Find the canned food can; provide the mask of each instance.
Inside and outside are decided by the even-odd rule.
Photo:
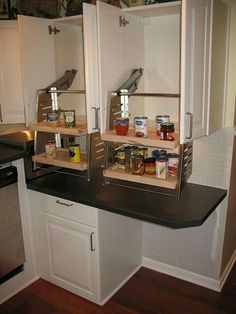
[[[170,116],[168,115],[158,115],[155,117],[156,125],[156,130],[158,137],[160,134],[161,124],[165,122],[170,122]]]
[[[64,126],[67,128],[71,128],[76,127],[75,112],[75,110],[65,110],[64,113]]]
[[[117,150],[117,167],[121,169],[125,169],[125,149],[121,148]]]
[[[137,155],[132,157],[132,174],[139,175],[143,175],[144,173],[144,157],[141,155]]]
[[[148,156],[148,148],[146,147],[138,147],[138,153],[139,155],[143,155],[144,159],[145,158]]]
[[[75,145],[71,145],[69,148],[69,152],[70,160],[71,162],[75,162],[79,163],[81,160],[80,145],[78,144],[73,144]]]
[[[179,155],[174,153],[172,154],[168,154],[168,174],[171,176],[176,176],[178,174],[179,168]]]
[[[58,110],[54,110],[47,113],[47,121],[48,125],[54,127],[58,126],[59,122],[59,120],[60,112]]]
[[[135,117],[134,120],[135,136],[140,137],[148,137],[148,118],[146,117]]]
[[[47,141],[45,144],[45,148],[46,156],[47,158],[52,159],[56,158],[56,142],[54,141]]]
[[[161,158],[163,157],[159,158],[161,159],[156,159],[156,177],[162,179],[166,179],[168,175],[168,158],[166,157]]]

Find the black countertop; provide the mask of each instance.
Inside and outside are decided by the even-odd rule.
[[[184,188],[179,201],[174,197],[143,191],[139,191],[129,188],[119,186],[109,185],[103,186],[101,178],[88,182],[83,178],[60,173],[54,173],[31,180],[27,185],[29,189],[44,193],[69,200],[106,210],[119,214],[139,219],[145,221],[174,228],[183,228],[197,226],[201,225],[209,216],[224,198],[227,191],[211,187],[187,183]]]
[[[2,145],[0,144],[0,164],[9,162],[25,157],[26,153],[21,149],[14,148],[10,147],[5,146],[7,145]]]
[[[130,217],[172,228],[182,228],[198,226],[202,224],[211,214],[227,194],[226,190],[194,184],[187,183],[182,192],[179,201],[174,197],[133,189],[126,187],[110,185],[103,186],[103,181],[101,176],[97,176],[89,182],[83,178],[67,174],[59,173],[51,173],[46,175],[32,179],[27,184],[28,189],[44,193],[61,198],[70,200]],[[4,163],[24,157],[27,166],[33,147],[34,135],[32,131],[23,131],[12,134],[0,136],[0,162]],[[27,175],[29,170],[25,170]]]

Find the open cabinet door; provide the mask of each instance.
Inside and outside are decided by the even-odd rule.
[[[26,126],[35,122],[35,114],[36,110],[35,106],[36,102],[36,93],[37,89],[44,88],[46,87],[55,80],[54,51],[54,36],[49,34],[48,27],[50,24],[50,20],[46,19],[18,15],[18,23],[20,44],[21,62],[23,86],[24,101],[26,117]]]
[[[210,0],[202,0],[198,1],[192,0],[182,0],[182,14],[181,37],[181,101],[180,124],[180,143],[182,144],[188,140],[192,140],[206,134],[206,123],[209,87],[208,85],[209,65],[209,47],[210,25]]]
[[[96,131],[101,128],[100,122],[99,101],[99,93],[98,60],[98,55],[97,32],[97,23],[96,6],[85,3],[83,5],[83,25],[84,47],[84,61],[85,75],[86,97],[87,123],[88,134]]]
[[[141,44],[143,39],[143,27],[142,18],[125,13],[116,7],[98,1],[97,4],[98,39],[99,59],[99,73],[100,95],[101,121],[101,130],[102,134],[106,130],[107,124],[107,108],[109,108],[109,93],[119,88],[128,78],[133,68],[140,68],[143,64],[143,45]]]

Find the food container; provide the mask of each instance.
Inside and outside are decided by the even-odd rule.
[[[174,139],[174,123],[168,122],[166,122],[161,124],[160,135],[160,139],[162,140],[173,141]]]
[[[144,173],[148,175],[155,175],[156,173],[156,169],[155,158],[153,157],[149,157],[144,159]]]
[[[148,118],[146,117],[135,117],[134,120],[135,136],[140,137],[148,137]]]
[[[60,111],[58,110],[51,110],[53,111],[49,111],[47,114],[47,122],[49,126],[55,127],[59,125],[59,121]]]
[[[132,157],[132,174],[139,175],[143,175],[144,173],[144,157],[141,155],[136,155]]]
[[[64,110],[64,126],[67,128],[72,128],[76,127],[76,121],[75,114],[75,110]]]
[[[146,147],[138,147],[138,154],[143,156],[145,159],[148,155],[148,148]]]
[[[166,179],[168,176],[168,159],[167,154],[165,157],[164,155],[156,159],[156,177],[160,179]]]
[[[119,117],[114,120],[114,124],[115,130],[117,135],[127,135],[129,127],[129,118]]]
[[[47,141],[45,144],[45,148],[46,156],[48,159],[52,159],[56,158],[56,142],[54,141]]]
[[[168,174],[171,176],[176,176],[178,174],[179,168],[179,155],[174,153],[170,154],[168,154]]]
[[[155,158],[158,158],[164,155],[164,157],[167,157],[167,151],[165,150],[155,150],[152,152],[152,156]]]
[[[125,169],[125,149],[123,148],[119,148],[117,151],[116,156],[117,164],[117,168],[124,169]]]
[[[155,117],[156,125],[156,130],[158,137],[160,134],[161,124],[166,122],[170,122],[170,116],[168,115],[158,115]]]
[[[80,145],[78,144],[74,144],[70,146],[69,147],[69,151],[70,161],[72,162],[79,163],[81,160]]]

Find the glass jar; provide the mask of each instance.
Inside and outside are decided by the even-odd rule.
[[[174,139],[174,123],[168,122],[166,122],[161,124],[160,135],[160,139],[162,140],[173,141]]]

